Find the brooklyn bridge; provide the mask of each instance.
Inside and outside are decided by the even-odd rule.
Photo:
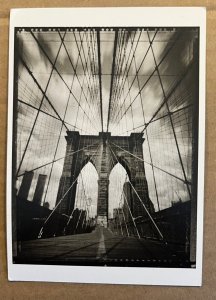
[[[134,266],[157,267],[194,267],[196,262],[196,218],[197,184],[199,76],[199,31],[195,28],[17,28],[15,35],[14,123],[13,164],[14,182],[12,210],[14,263],[76,265]]]

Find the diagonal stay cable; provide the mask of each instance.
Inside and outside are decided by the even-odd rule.
[[[57,73],[60,78],[66,87],[74,98],[74,99],[77,103],[79,106],[78,102],[79,104],[79,102],[75,95],[66,82],[59,71],[53,63],[49,56],[40,43],[34,34],[33,31],[30,31],[31,34],[35,40],[39,47],[46,57],[53,68]],[[89,119],[90,119],[88,115],[81,105],[80,106],[80,107],[83,112],[87,117]],[[98,129],[95,127],[95,123],[90,120],[91,123],[96,130]]]
[[[93,98],[92,91],[90,87],[91,86],[90,79],[90,75],[88,71],[88,67],[89,55],[90,48],[88,51],[87,56],[88,54],[88,58],[86,61],[85,53],[83,45],[84,34],[86,39],[86,35],[85,31],[83,34],[83,38],[81,40],[81,35],[79,31],[80,47],[79,49],[79,47],[78,41],[75,32],[73,32],[74,37],[77,49],[78,49],[78,56],[80,60],[84,74],[83,79],[82,85],[80,85],[84,96],[90,110],[92,114],[91,117],[92,118],[94,119],[94,115],[95,115],[89,102],[91,102],[86,99],[88,98],[84,92],[84,87],[83,89],[84,81],[86,81],[87,89],[89,92],[90,96],[90,100]],[[79,80],[79,78],[77,75],[77,79]],[[81,52],[82,49],[82,54]],[[88,73],[88,77],[87,75]]]
[[[69,130],[67,126],[65,124],[64,120],[62,119],[54,106],[51,101],[46,94],[46,90],[43,90],[41,86],[35,77],[34,78],[33,72],[31,72],[25,61],[24,61],[22,57],[20,57],[20,59],[27,71],[34,81],[43,95],[43,99],[44,97],[52,108],[55,113],[58,117],[58,118],[63,124],[66,129]],[[40,107],[43,105],[39,105],[41,106],[37,109],[40,111]]]
[[[153,218],[146,207],[142,200],[137,192],[135,188],[128,177],[128,180],[130,184],[136,195],[140,201],[148,216],[156,229],[159,234],[159,236],[163,239],[164,239],[163,235],[155,222]],[[112,149],[112,147],[110,147],[110,149],[113,154],[119,163],[118,157],[115,154]]]
[[[116,102],[116,96],[118,91],[119,73],[118,71],[120,67],[120,63],[122,58],[122,49],[120,45],[122,44],[122,39],[124,39],[124,37],[121,31],[121,30],[118,29],[115,33],[112,52],[113,54],[115,50],[115,58],[112,54],[112,60],[111,71],[109,72],[103,73],[108,76],[109,76],[110,80],[110,87],[111,89],[111,82],[112,84],[112,96],[110,95],[111,91],[110,89],[109,91],[109,103],[108,107],[107,126],[107,130],[111,131],[110,130],[110,128],[113,110],[115,110]],[[108,118],[109,120],[109,129],[108,126]],[[115,42],[116,35],[118,35],[116,40]]]
[[[103,126],[103,107],[102,90],[101,73],[101,58],[100,41],[100,33],[98,29],[97,32],[97,42],[98,58],[98,70],[99,84],[100,100],[100,104],[101,120],[101,124],[102,132],[104,131]]]
[[[56,210],[60,205],[64,199],[73,187],[76,182],[78,179],[79,175],[78,175],[67,190],[58,202],[54,208],[48,216],[44,222],[43,226],[42,226],[38,235],[38,238],[41,238],[43,234],[43,231],[44,227],[47,223]],[[99,143],[98,142],[98,146],[94,154],[91,155],[91,157],[95,155],[95,153],[97,153],[99,147]]]
[[[146,131],[147,127],[151,124],[155,122],[160,120],[169,116],[169,114],[174,115],[176,113],[180,112],[193,106],[192,104],[188,104],[190,105],[185,105],[185,106],[165,114],[163,114],[163,115],[148,122],[146,122],[143,124],[127,130],[126,131],[122,131],[119,135],[123,135],[127,133],[131,132],[137,129],[139,129],[143,127],[146,127],[142,130],[143,131],[141,132]]]
[[[169,114],[170,124],[171,124],[172,129],[175,142],[180,163],[185,181],[187,188],[189,197],[191,198],[191,194],[187,179],[186,173],[185,171],[183,162],[179,146],[176,133],[174,126],[173,121],[171,114]],[[156,72],[157,72],[161,87],[163,93],[163,97],[166,99],[167,98],[162,81],[160,74],[159,67],[159,65],[156,60],[155,54],[153,49],[152,44],[150,40],[149,32],[147,30],[147,33],[151,49],[154,60]],[[167,100],[166,102],[166,106],[168,113],[170,112],[169,106]]]
[[[87,75],[88,73],[87,62],[85,57],[85,53],[83,45],[83,39],[81,39],[81,36],[79,31],[78,35],[79,33],[80,45],[80,51],[79,49],[78,53],[83,70],[86,81],[87,86],[89,91],[90,91],[90,85],[91,87],[90,79]],[[78,42],[77,38],[75,34],[75,32],[73,32],[74,37],[76,44],[78,50]],[[86,36],[84,32],[83,37],[84,39],[84,34],[86,39]],[[81,52],[82,49],[82,54]],[[86,64],[86,68],[85,66]]]
[[[114,121],[116,121],[123,106],[126,100],[128,95],[129,95],[130,91],[131,90],[136,79],[136,73],[132,81],[127,93],[126,94],[118,112],[117,113],[115,118]],[[149,46],[145,53],[145,54],[140,64],[138,70],[137,68],[137,72],[139,72],[149,52],[151,48],[149,47],[151,46]],[[157,34],[157,31],[156,31],[153,37],[152,42],[153,42]],[[150,75],[151,77],[147,80],[151,80],[150,79],[153,75],[155,71]],[[132,102],[133,103],[138,96],[140,94],[138,94]],[[127,76],[128,74],[130,69],[129,67],[128,71]],[[131,61],[131,65],[133,60],[133,58]],[[121,116],[121,118],[118,122],[123,118]],[[135,48],[134,52],[134,54],[136,50]],[[126,83],[126,79],[125,77],[125,81]],[[137,44],[138,46],[138,43]],[[147,85],[147,82],[146,83]]]
[[[51,161],[35,168],[24,172],[24,173],[17,175],[17,178],[23,176],[24,176],[25,173],[28,173],[39,169],[51,164],[63,159],[65,159],[67,157],[73,156],[75,154],[83,150],[96,145],[98,143],[93,143],[95,144],[92,144],[88,146],[86,146],[65,156],[59,158]]]
[[[73,32],[76,43],[76,45],[78,52],[77,64],[76,67],[77,67],[79,59],[80,60],[82,65],[83,71],[83,76],[82,83],[80,83],[81,87],[81,91],[78,102],[81,103],[82,99],[82,95],[84,95],[84,90],[85,80],[87,83],[87,87],[88,87],[87,91],[87,95],[88,97],[88,92],[90,92],[89,85],[87,81],[86,74],[87,68],[87,64],[85,67],[82,60],[81,52],[82,46],[82,45],[84,37],[84,32],[83,34],[82,39],[80,34],[79,33],[80,39],[80,48],[75,34],[74,32]],[[76,119],[75,123],[76,125],[78,120],[79,115],[79,111],[80,105],[78,105],[78,107],[76,115]],[[87,100],[86,100],[85,104],[84,104],[86,108],[86,103],[87,103],[89,107],[89,104]],[[83,115],[83,119],[84,117],[86,115]],[[77,79],[79,78],[77,75]],[[91,108],[90,111],[92,112]],[[90,98],[91,100],[91,95]],[[92,119],[92,114],[91,117]]]
[[[114,75],[115,71],[115,67],[116,53],[117,46],[118,34],[118,30],[116,30],[115,33],[114,44],[113,57],[111,75],[110,93],[109,100],[108,112],[107,129],[107,133],[109,129],[110,116],[111,104],[112,98],[113,84],[115,73]]]
[[[64,124],[75,128],[79,130],[80,130],[82,129],[73,124],[69,123],[66,121],[64,121],[56,116],[53,115],[41,109],[40,108],[40,112],[59,121],[63,123],[61,124]],[[26,105],[36,110],[38,110],[38,108],[31,104],[21,100],[22,99],[17,99],[19,103],[20,102],[22,104]],[[90,132],[86,131],[85,131],[86,133],[91,134]]]
[[[45,91],[43,91],[43,90],[31,71],[20,54],[19,53],[19,57],[22,63],[25,67],[31,77],[38,87],[42,93],[42,97],[37,113],[33,124],[27,141],[24,151],[19,164],[16,175],[19,173],[20,169],[22,164],[27,150],[32,136],[32,134],[36,125],[40,111],[41,108],[45,99],[47,100],[59,118],[60,118],[59,114],[57,112],[50,101],[46,95],[46,92],[48,88],[54,69],[56,63],[62,46],[62,43],[61,43],[59,48],[50,74],[46,86]],[[64,126],[68,129],[66,125],[64,123]],[[64,38],[66,33],[65,31]]]
[[[116,75],[115,75],[113,83],[113,89],[112,94],[113,94],[112,98],[111,107],[110,117],[112,120],[112,113],[115,109],[116,103],[116,97],[118,90],[119,76],[118,76],[120,65],[120,63],[122,59],[122,48],[121,46],[124,40],[124,35],[125,33],[120,30],[118,30],[118,38],[116,47],[117,47],[116,51],[115,64],[115,69],[114,71]],[[108,74],[106,74],[112,76],[112,73]]]
[[[58,29],[58,34],[59,34],[61,41],[62,39],[63,46],[65,50],[71,66],[73,70],[74,74],[76,77],[81,89],[85,99],[87,103],[90,110],[92,111],[92,109],[89,103],[85,92],[84,91],[83,85],[81,83],[79,77],[75,68],[72,61],[67,48],[61,34],[60,35],[60,31]]]
[[[153,160],[152,156],[150,143],[149,140],[148,130],[146,130],[147,143],[150,157],[150,159],[152,166],[152,170],[154,185],[155,189],[156,197],[158,208],[159,212],[160,210],[159,199],[158,194],[156,181],[154,169],[153,164]],[[144,123],[146,123],[145,115],[145,111],[143,101],[142,95],[140,92],[140,99],[142,111],[143,119]],[[136,75],[137,73],[137,66],[135,57],[133,54],[134,63],[136,71]],[[140,83],[138,75],[137,74],[137,79],[138,87],[140,90]]]
[[[91,65],[93,82],[92,93],[92,100],[95,112],[99,117],[99,121],[101,124],[100,117],[100,104],[98,100],[99,96],[99,93],[98,82],[96,78],[97,74],[96,63],[97,59],[96,50],[96,35],[94,31],[90,31],[90,37],[89,46],[91,49],[92,56],[91,59]]]
[[[191,184],[191,182],[187,180],[181,178],[161,168],[156,166],[151,163],[146,161],[139,157],[126,150],[119,146],[113,143],[112,143],[114,146],[120,149],[126,153],[127,153],[134,157],[138,160],[142,161],[147,164],[154,167],[155,168],[175,178],[181,181],[185,184]]]
[[[82,172],[80,172],[81,179],[83,191],[83,194],[85,202],[85,208],[84,206],[85,210],[84,209],[85,213],[85,215],[84,215],[82,224],[82,228],[83,230],[83,226],[85,219],[86,218],[88,209],[87,204],[87,199],[84,183],[82,175]],[[80,213],[79,218],[76,225],[75,230],[77,229],[79,222],[81,216],[83,212],[82,211],[83,207],[81,207],[81,202],[80,205]],[[69,216],[69,219],[65,227],[65,231],[67,226],[68,226],[71,219]],[[73,214],[74,208],[73,210],[71,215]]]
[[[93,106],[95,112],[94,115],[97,114],[99,117],[97,121],[98,122],[100,122],[100,108],[98,109],[99,106],[98,105],[97,100],[99,93],[97,86],[96,74],[95,65],[95,51],[94,46],[96,42],[96,38],[95,40],[92,36],[93,32],[90,31],[90,32],[87,39],[87,36],[86,38],[89,51],[89,58],[90,68],[89,81],[91,76],[92,82],[91,87],[91,91],[90,96],[91,94],[90,101]],[[92,40],[94,39],[94,41]]]
[[[132,64],[133,56],[132,56],[131,60],[130,60],[130,56],[132,52],[133,47],[133,43],[132,43],[129,54],[128,53],[128,58],[127,62],[125,66],[125,71],[124,80],[122,77],[121,87],[120,85],[119,90],[117,94],[117,99],[121,99],[121,96],[123,92],[129,72]],[[133,53],[135,53],[137,49],[141,35],[141,30],[138,37],[138,38],[136,42],[136,45],[134,51],[133,49]],[[136,34],[136,31],[134,34],[133,42],[134,42]],[[123,103],[122,107],[124,105]],[[130,61],[129,63],[129,59]],[[123,97],[124,99],[124,96]],[[121,108],[120,109],[121,111]]]
[[[44,197],[43,203],[45,203],[46,198],[48,193],[49,186],[51,179],[52,174],[54,165],[54,162],[51,166],[51,169],[49,174],[48,181]],[[61,137],[63,128],[63,125],[61,125],[61,126],[58,138],[55,149],[53,159],[54,161],[56,158],[57,152],[58,150]],[[70,98],[71,94],[69,93],[67,100],[67,101],[63,117],[63,119],[64,121],[68,110],[68,107],[70,102]],[[70,88],[72,89],[73,87],[75,76],[77,77],[75,74],[72,79],[71,85]],[[61,39],[64,46],[65,46],[64,41],[61,36],[60,32],[59,31],[59,35]],[[78,64],[78,59],[77,61],[76,68]],[[77,70],[73,68],[74,72],[75,71]],[[66,50],[66,47],[65,48]],[[68,55],[69,57],[69,54]]]
[[[126,202],[126,204],[128,208],[129,213],[130,215],[135,229],[138,237],[140,240],[140,234],[136,224],[135,219],[133,216],[130,206],[129,206],[127,198],[125,194],[124,189],[123,190],[123,195]],[[114,153],[111,148],[109,144],[108,145],[109,147],[111,151],[109,151],[113,154],[115,155],[114,156],[116,160],[116,162],[119,162],[115,154]],[[115,161],[114,160],[113,155],[112,155],[111,154],[111,158],[114,165],[115,165]],[[127,176],[127,174],[125,179],[126,181]]]
[[[170,45],[167,50],[162,57],[160,61],[157,65],[157,68],[156,65],[154,69],[148,78],[142,86],[138,93],[137,94],[134,98],[131,104],[127,107],[125,111],[122,115],[120,119],[118,121],[119,123],[122,118],[127,112],[130,107],[134,102],[145,87],[159,67],[163,62],[167,56],[173,48],[177,42],[180,38],[181,37],[181,33],[179,34],[178,34],[176,38]],[[150,43],[149,49],[151,49],[151,46],[153,42],[152,40]]]
[[[98,97],[94,97],[93,93],[92,92],[92,86],[90,82],[90,77],[92,78],[89,73],[88,70],[88,62],[89,58],[88,56],[88,60],[86,60],[85,53],[83,45],[83,42],[80,37],[80,43],[81,45],[79,50],[78,51],[78,53],[81,63],[84,73],[84,75],[86,75],[84,78],[86,81],[87,87],[90,94],[90,100],[93,99],[95,100]],[[75,33],[73,33],[77,48],[78,49],[78,41],[76,37]],[[83,56],[83,58],[81,54],[81,50],[82,50]],[[89,56],[89,52],[88,50],[88,54]],[[99,114],[100,116],[100,112],[98,112]],[[94,112],[93,115],[94,116],[95,116]],[[83,83],[84,85],[84,80]],[[80,32],[79,35],[80,36]],[[85,63],[85,67],[84,65]],[[91,85],[91,89],[90,87]],[[88,77],[87,75],[88,74]]]
[[[141,31],[140,33],[136,43],[135,49],[133,50],[135,37],[137,32],[134,32],[133,42],[131,44],[129,54],[127,55],[128,57],[127,61],[126,61],[124,69],[124,74],[123,72],[122,77],[120,72],[118,75],[119,78],[121,75],[121,82],[119,79],[119,84],[118,90],[117,92],[115,101],[117,102],[117,100],[121,99],[121,95],[125,86],[126,80],[127,78],[128,80],[128,76],[132,62],[133,56],[131,57],[132,50],[134,51],[132,52],[136,52],[136,49],[138,45],[141,34]],[[128,30],[127,37],[129,37],[125,40],[128,41],[125,43],[123,60],[125,60],[126,56],[126,50],[129,38],[131,33]],[[129,68],[128,66],[129,63]],[[114,110],[115,112],[115,107]],[[122,68],[121,69],[122,71]]]
[[[124,62],[124,58],[125,50],[127,45],[126,40],[126,32],[127,31],[123,30],[120,32],[121,34],[117,44],[118,50],[118,56],[116,62],[117,67],[116,68],[115,86],[114,104],[115,104],[117,97],[118,92],[120,83],[120,76],[122,71],[122,67]],[[115,112],[115,109],[114,110]]]
[[[133,42],[131,44],[130,50],[128,56],[127,63],[126,61],[124,73],[122,77],[120,84],[119,82],[120,87],[118,88],[118,92],[117,92],[115,101],[117,102],[116,99],[120,99],[124,88],[125,87],[126,79],[128,79],[128,75],[132,64],[133,56],[131,57],[132,50],[134,46],[134,42],[135,38],[137,32],[134,32]],[[142,31],[141,33],[141,30],[137,39],[135,49],[134,48],[133,53],[135,53],[138,46]],[[126,51],[124,51],[124,59],[126,55]],[[129,68],[128,66],[129,64]]]
[[[93,92],[92,86],[90,82],[90,77],[92,78],[89,73],[88,70],[88,66],[89,54],[90,49],[89,47],[88,54],[88,58],[86,61],[85,53],[82,40],[81,41],[81,37],[80,37],[80,41],[81,45],[79,50],[78,50],[78,54],[81,62],[84,73],[85,76],[86,74],[87,72],[88,74],[89,75],[84,77],[86,80],[87,87],[90,95],[90,100],[93,99],[95,100],[96,97],[94,97]],[[78,49],[78,41],[74,32],[74,38]],[[95,113],[90,109],[93,115],[94,117],[95,115]],[[81,51],[82,49],[83,57],[82,59]],[[95,80],[93,79],[92,79],[93,81]],[[84,80],[83,83],[84,85]],[[80,36],[80,32],[79,35]],[[83,60],[84,58],[84,62]],[[85,63],[85,67],[84,65]],[[87,79],[88,77],[88,81]],[[91,85],[91,89],[90,87]]]
[[[183,72],[178,80],[168,93],[166,96],[166,98],[163,97],[163,101],[162,102],[156,110],[149,121],[146,123],[136,127],[134,129],[136,129],[140,128],[144,126],[144,127],[142,130],[143,133],[149,125],[153,122],[157,121],[157,119],[161,119],[159,118],[155,119],[155,118],[161,109],[173,94],[185,78],[188,72],[192,69],[193,63],[194,62],[190,63],[184,72]],[[174,113],[179,111],[185,108],[185,109],[189,107],[190,106],[186,106],[182,108],[181,108],[178,110],[174,111],[170,111],[169,114],[174,114]],[[120,134],[123,134],[130,131],[133,131],[133,129],[131,129]],[[161,118],[166,117],[168,114],[166,114],[161,117]]]
[[[96,85],[95,84],[94,77],[91,75],[94,75],[90,72],[91,70],[91,64],[88,68],[88,63],[90,63],[90,49],[89,42],[87,37],[87,33],[85,32],[86,39],[87,43],[88,51],[87,56],[88,54],[88,58],[86,60],[86,55],[84,50],[83,43],[82,46],[83,54],[86,67],[88,78],[89,83],[91,87],[91,89],[89,91],[91,92],[90,95],[90,100],[95,100],[93,93],[92,94],[92,87]],[[100,114],[98,114],[99,116],[99,120],[100,118]],[[95,115],[93,114],[94,117],[92,118],[95,118]],[[97,101],[93,101],[95,102]]]

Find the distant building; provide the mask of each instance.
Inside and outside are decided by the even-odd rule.
[[[50,207],[50,206],[49,202],[46,202],[43,204],[43,208],[44,207],[49,209]]]
[[[21,185],[19,190],[18,195],[19,198],[24,200],[28,200],[28,196],[34,174],[35,173],[31,171],[29,172],[25,172],[25,173],[23,177]]]
[[[35,191],[33,198],[33,202],[36,204],[41,205],[42,203],[42,199],[44,191],[47,175],[39,174],[37,183]]]
[[[126,222],[127,222],[131,221],[131,217],[129,209],[131,210],[132,214],[133,214],[132,200],[131,187],[130,183],[129,182],[125,182],[123,186],[124,202],[123,209]]]
[[[123,223],[124,222],[123,213],[123,208],[114,208],[113,211],[113,219],[117,222]]]

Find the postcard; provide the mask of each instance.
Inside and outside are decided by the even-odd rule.
[[[10,30],[7,171],[7,226],[8,280],[132,284],[200,286],[202,282],[202,259],[204,184],[205,107],[205,8],[131,8],[87,8],[15,9],[11,11]]]

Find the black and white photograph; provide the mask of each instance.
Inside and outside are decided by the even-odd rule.
[[[200,48],[200,26],[175,25],[171,26],[147,24],[127,24],[117,25],[110,20],[109,25],[82,22],[66,26],[55,24],[41,26],[39,21],[33,26],[15,26],[12,35],[13,69],[11,98],[13,105],[11,112],[12,118],[10,160],[10,208],[8,212],[11,264],[16,267],[22,266],[33,267],[47,266],[51,268],[86,267],[90,270],[116,269],[127,270],[153,270],[158,273],[162,270],[197,270],[197,227],[198,207],[202,218],[202,204],[198,205],[198,197],[203,197],[198,183],[200,168],[199,154],[203,152],[200,143],[200,114],[204,113],[201,94],[200,59],[203,52]]]

